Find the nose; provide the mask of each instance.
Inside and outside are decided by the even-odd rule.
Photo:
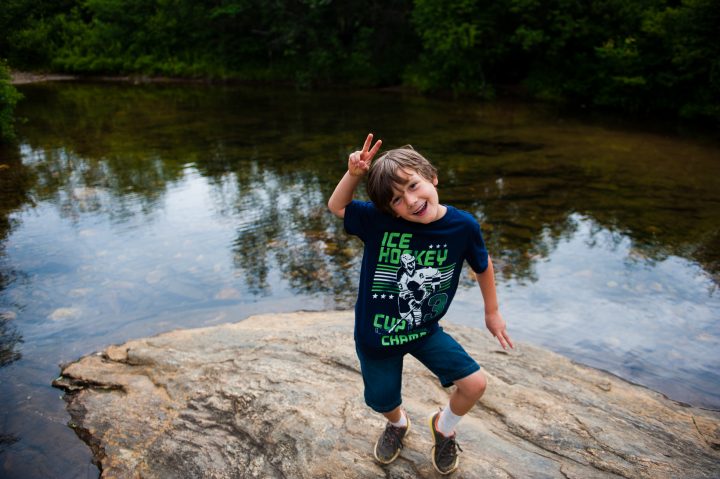
[[[404,195],[406,204],[409,206],[413,206],[417,200],[417,196],[411,192],[407,191],[406,191]]]

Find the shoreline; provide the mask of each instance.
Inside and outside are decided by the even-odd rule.
[[[15,85],[19,85],[52,81],[61,81],[76,80],[80,78],[78,76],[52,73],[42,73],[24,72],[12,70],[10,74],[11,78],[10,84]]]
[[[276,80],[255,80],[236,78],[222,78],[202,77],[198,78],[182,77],[155,76],[141,73],[124,75],[104,75],[49,73],[29,72],[12,70],[10,73],[11,79],[10,83],[14,85],[22,85],[36,83],[61,81],[96,82],[107,82],[130,83],[135,85],[148,84],[205,84],[254,85],[273,85],[279,87],[295,87],[294,83],[290,81]],[[418,93],[414,90],[400,85],[391,87],[383,87],[369,88],[369,90],[393,92]],[[334,85],[327,85],[323,89],[334,90],[359,89],[350,86]]]
[[[16,85],[22,85],[47,82],[76,81],[120,82],[138,84],[163,83],[209,83],[213,80],[205,79],[180,78],[164,77],[155,77],[141,74],[135,75],[123,75],[113,76],[101,75],[97,76],[65,74],[59,73],[42,73],[18,71],[13,70],[11,73],[11,84]]]

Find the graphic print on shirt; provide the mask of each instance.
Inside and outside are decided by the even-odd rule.
[[[389,314],[376,314],[374,321],[375,332],[382,336],[381,345],[388,346],[401,344],[418,339],[427,333],[421,327],[426,323],[435,319],[444,313],[449,296],[444,292],[450,288],[454,271],[455,264],[447,264],[448,255],[447,244],[440,243],[416,244],[411,248],[412,233],[384,232],[372,285],[373,301],[390,301],[382,310],[393,312]]]
[[[425,302],[432,293],[438,292],[441,282],[441,274],[439,270],[431,267],[423,268],[418,268],[416,258],[410,254],[406,253],[401,255],[401,265],[397,272],[397,282],[399,290],[398,307],[401,319],[408,322],[408,329],[420,326],[423,318],[422,309]]]

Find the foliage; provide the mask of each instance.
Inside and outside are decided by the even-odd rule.
[[[12,67],[30,69],[46,69],[50,67],[60,38],[61,29],[58,20],[58,16],[69,10],[76,4],[76,0],[4,0],[0,9],[0,51]]]
[[[413,70],[409,81],[424,90],[452,89],[480,93],[486,91],[488,81],[494,85],[521,83],[536,96],[548,99],[561,99],[578,104],[646,114],[651,112],[720,119],[720,45],[715,39],[715,32],[720,22],[720,3],[713,0],[684,0],[679,3],[669,0],[601,0],[594,2],[578,2],[574,0],[498,0],[464,0],[450,4],[439,0],[416,0],[412,19],[423,42],[419,70]]]
[[[259,0],[236,0],[193,2],[182,0],[84,0],[56,18],[63,39],[53,58],[53,67],[67,71],[93,73],[134,73],[178,76],[290,80],[302,85],[333,83],[368,85],[391,83],[398,78],[402,64],[397,63],[396,58],[412,49],[410,27],[404,23],[408,7],[405,1],[378,2],[311,0],[300,0],[285,2],[267,2]]]
[[[487,97],[503,85],[521,85],[534,96],[577,104],[646,114],[655,112],[720,120],[720,44],[714,36],[720,21],[720,3],[715,0],[598,0],[590,3],[573,0],[386,0],[296,0],[278,1],[246,0],[6,0],[0,16],[0,48],[16,68],[42,68],[93,74],[132,74],[293,82],[301,87],[336,84],[360,86],[409,85],[424,91],[446,91]]]
[[[14,87],[11,83],[9,70],[5,62],[0,61],[0,143],[9,141],[15,139],[14,124],[14,118],[13,114],[16,105],[22,96]]]
[[[465,93],[479,90],[484,91],[488,88],[486,73],[502,55],[503,48],[498,27],[502,16],[502,2],[493,2],[489,0],[462,0],[448,4],[434,0],[416,0],[412,20],[422,40],[423,49],[417,66],[410,71],[407,80],[422,90],[429,90],[448,87],[457,92]]]

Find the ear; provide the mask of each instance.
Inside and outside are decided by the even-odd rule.
[[[438,184],[438,177],[436,176],[434,176],[432,182],[434,186],[437,186]]]

